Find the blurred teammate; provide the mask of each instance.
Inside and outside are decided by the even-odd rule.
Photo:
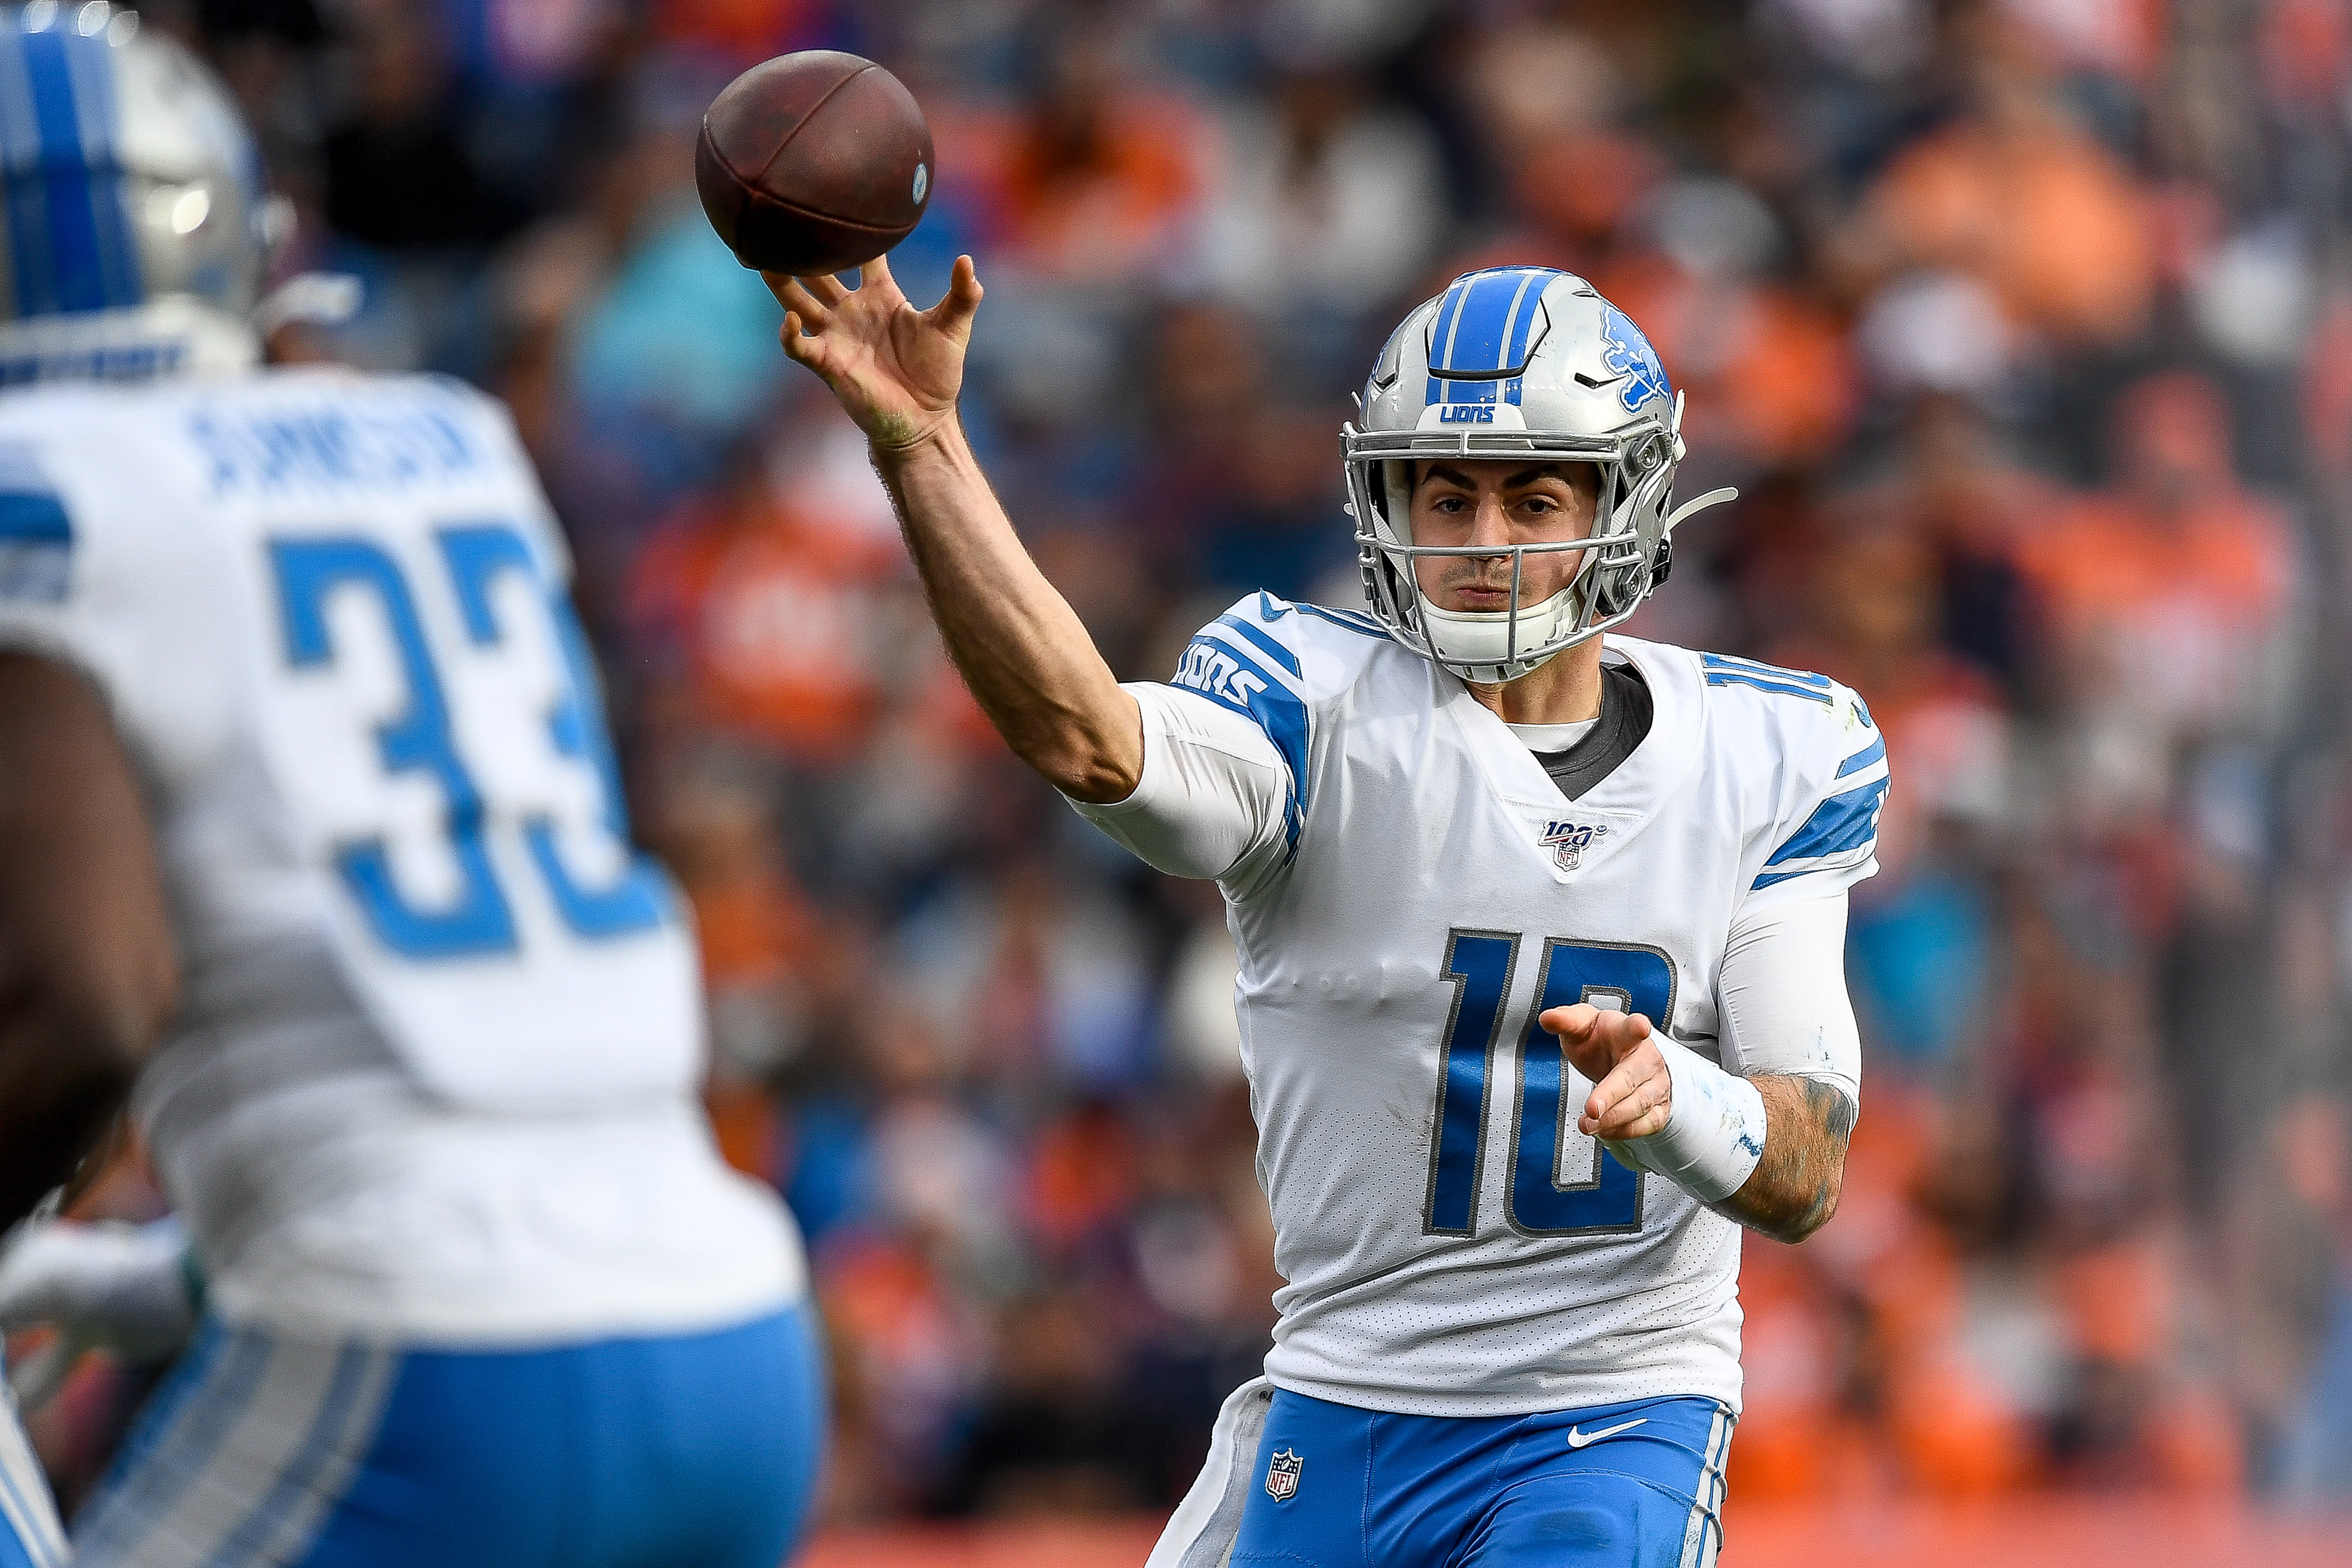
[[[1219,881],[1240,955],[1239,1012],[1285,1287],[1267,1374],[1227,1401],[1206,1469],[1163,1537],[1154,1564],[1704,1564],[1719,1549],[1723,1464],[1738,1399],[1738,1224],[1800,1239],[1832,1212],[1858,1102],[1859,1046],[1841,967],[1847,886],[1871,872],[1885,751],[1859,697],[1819,675],[1601,634],[1631,615],[1667,570],[1669,530],[1712,496],[1669,513],[1680,403],[1636,327],[1575,276],[1527,267],[1470,274],[1408,316],[1380,357],[1344,446],[1373,618],[1251,595],[1194,638],[1171,685],[1119,685],[1023,549],[961,436],[954,406],[980,287],[968,258],[939,307],[918,314],[876,263],[855,293],[830,278],[777,279],[787,352],[823,376],[873,443],[948,645],[1004,738],[1102,828],[1161,870]]]
[[[131,1097],[137,1122],[208,1282],[208,1318],[75,1529],[76,1561],[91,1564],[777,1565],[799,1531],[820,1450],[821,1383],[797,1237],[772,1197],[722,1168],[695,1097],[700,1050],[695,952],[674,890],[629,844],[592,663],[570,606],[562,542],[503,409],[452,382],[257,369],[252,315],[275,212],[227,98],[189,57],[121,12],[39,4],[0,14],[0,128],[9,242],[1,251],[0,575],[0,715],[10,810],[53,826],[53,843],[0,856],[0,954],[41,953],[60,1039],[79,1030],[111,1073],[72,1107],[79,1129],[157,1025],[176,955],[179,1004]],[[0,993],[0,1030],[29,1018],[21,988]]]

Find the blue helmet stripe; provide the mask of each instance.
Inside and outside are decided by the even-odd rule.
[[[1458,280],[1444,293],[1431,328],[1428,360],[1433,371],[1443,363],[1450,361],[1454,336],[1458,329],[1465,291],[1463,282]],[[1424,403],[1434,403],[1446,400],[1446,389],[1434,373],[1429,376]]]
[[[92,172],[92,198],[107,304],[113,308],[143,303],[140,262],[127,208],[130,188],[121,170],[116,131],[121,123],[112,53],[101,37],[73,35],[65,41],[80,110],[85,166]]]
[[[41,179],[52,309],[67,312],[103,309],[138,302],[137,278],[112,147],[110,93],[86,103],[79,89],[90,76],[110,76],[110,64],[101,57],[77,63],[75,54],[104,49],[104,43],[54,27],[19,36],[32,96],[42,169]]]
[[[1476,274],[1454,285],[1460,296],[1453,331],[1448,337],[1441,370],[1486,371],[1496,368],[1505,314],[1511,291],[1509,277],[1488,272]],[[1450,403],[1492,403],[1497,401],[1500,386],[1492,381],[1447,380],[1443,400]]]
[[[55,27],[22,36],[42,156],[41,182],[46,207],[47,249],[52,266],[53,308],[63,312],[104,308],[107,299],[90,178],[82,165],[81,125],[63,35]]]
[[[56,308],[51,269],[42,237],[46,225],[46,204],[40,177],[41,144],[21,31],[0,21],[0,181],[5,181],[11,273],[10,315],[19,317],[49,313]]]
[[[1457,279],[1449,287],[1433,323],[1430,344],[1430,374],[1426,402],[1494,403],[1499,396],[1517,404],[1521,388],[1518,380],[1454,380],[1463,373],[1491,377],[1495,371],[1514,369],[1525,359],[1540,308],[1542,291],[1558,271],[1536,267],[1507,267],[1477,272]]]
[[[1472,275],[1454,286],[1463,293],[1455,330],[1444,345],[1446,353],[1437,367],[1441,371],[1486,373],[1512,368],[1526,341],[1525,326],[1534,319],[1528,298],[1538,283],[1557,275],[1545,268],[1509,268]]]
[[[1500,370],[1513,368],[1519,364],[1519,355],[1534,316],[1528,298],[1530,290],[1539,275],[1531,270],[1522,274],[1512,295],[1494,369]]]

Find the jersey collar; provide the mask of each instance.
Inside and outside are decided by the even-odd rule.
[[[1612,773],[1574,802],[1567,800],[1536,758],[1502,719],[1476,700],[1464,683],[1448,672],[1439,671],[1444,708],[1452,716],[1478,769],[1495,793],[1528,828],[1538,849],[1549,827],[1562,820],[1606,821],[1605,852],[1584,859],[1587,865],[1623,847],[1687,779],[1696,761],[1703,692],[1695,659],[1679,648],[1614,635],[1608,640],[1608,655],[1625,658],[1638,668],[1650,686],[1654,709],[1649,733]]]

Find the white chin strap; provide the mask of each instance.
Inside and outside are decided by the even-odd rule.
[[[1483,684],[1502,684],[1527,674],[1561,650],[1550,645],[1569,632],[1577,615],[1577,583],[1573,581],[1543,602],[1519,610],[1515,620],[1509,612],[1455,612],[1438,608],[1425,593],[1419,596],[1423,632],[1433,655],[1465,678]]]

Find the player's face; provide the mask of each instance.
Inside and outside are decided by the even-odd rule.
[[[1489,549],[1583,538],[1592,531],[1598,492],[1598,471],[1582,464],[1528,464],[1514,459],[1447,460],[1417,464],[1411,504],[1412,543],[1421,547]],[[1511,609],[1512,557],[1434,555],[1413,558],[1423,593],[1440,609],[1454,612],[1503,612]],[[1521,558],[1518,605],[1523,608],[1542,603],[1572,581],[1586,551],[1530,553]]]

